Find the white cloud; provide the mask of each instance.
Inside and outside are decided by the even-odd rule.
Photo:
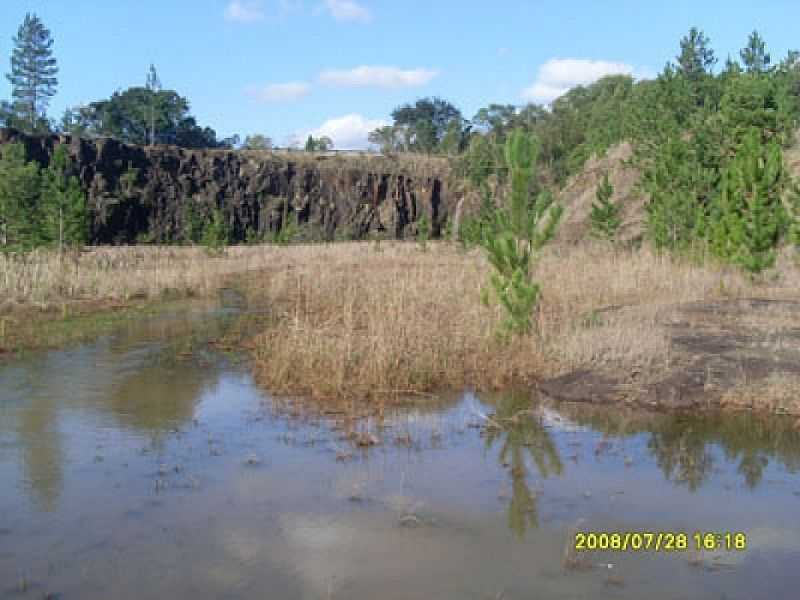
[[[265,15],[263,8],[263,4],[261,0],[230,0],[225,10],[225,19],[234,22],[250,23],[263,20]]]
[[[369,119],[357,113],[353,113],[344,116],[327,120],[319,127],[305,134],[303,138],[310,134],[316,137],[326,136],[331,138],[336,149],[365,149],[369,147],[368,134],[377,128],[385,126],[389,122],[379,119]]]
[[[330,85],[344,87],[375,87],[387,89],[391,89],[415,87],[427,84],[438,75],[438,71],[430,69],[421,68],[405,70],[394,67],[382,66],[360,66],[346,70],[327,70],[322,72],[319,77],[321,82]]]
[[[635,69],[626,63],[597,60],[577,59],[551,59],[542,65],[533,84],[522,91],[522,98],[529,101],[547,103],[551,102],[574,87],[580,85],[588,85],[608,75],[619,74],[633,75]]]
[[[308,83],[302,82],[289,82],[285,83],[272,84],[261,87],[251,87],[246,90],[246,94],[260,102],[286,102],[300,99],[309,95],[311,91],[311,87]]]
[[[370,11],[355,0],[323,0],[322,9],[326,11],[336,20],[342,22],[357,22],[366,23],[371,20],[371,15]]]

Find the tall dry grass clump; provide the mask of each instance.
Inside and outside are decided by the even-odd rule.
[[[495,334],[502,314],[480,304],[480,288],[485,282],[487,268],[479,253],[462,254],[455,247],[435,243],[433,251],[423,252],[415,245],[399,243],[376,245],[353,243],[322,247],[288,248],[269,271],[260,293],[273,314],[272,326],[257,339],[256,374],[269,390],[320,397],[367,397],[424,392],[447,387],[500,387],[527,380],[539,370],[541,356],[534,338],[526,338],[505,346]]]

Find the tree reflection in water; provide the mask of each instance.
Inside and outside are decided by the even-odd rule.
[[[706,436],[699,433],[690,426],[683,426],[676,421],[672,421],[660,430],[653,432],[648,442],[648,448],[654,456],[657,464],[668,480],[686,485],[692,491],[697,490],[705,481],[713,470],[713,457],[706,442]]]
[[[795,427],[795,421],[782,416],[759,415],[746,413],[704,413],[696,415],[672,415],[609,407],[573,406],[564,404],[558,411],[581,425],[587,425],[608,436],[624,438],[636,435],[648,435],[647,448],[667,480],[695,491],[708,481],[718,465],[724,461],[734,463],[744,485],[754,490],[763,480],[765,470],[772,461],[782,465],[790,473],[800,472],[800,435]]]
[[[521,539],[529,528],[535,528],[538,524],[537,500],[535,490],[531,489],[528,479],[529,470],[527,456],[532,459],[540,477],[545,478],[562,473],[563,467],[558,451],[538,412],[531,409],[531,397],[527,394],[511,394],[500,398],[493,402],[497,412],[492,416],[486,431],[486,446],[489,450],[497,444],[501,444],[498,461],[509,468],[512,482],[512,496],[508,509],[508,526]]]

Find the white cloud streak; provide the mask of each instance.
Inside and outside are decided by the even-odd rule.
[[[368,134],[377,128],[385,126],[389,122],[379,119],[369,119],[357,113],[353,113],[341,117],[329,119],[317,128],[304,134],[303,139],[310,134],[316,137],[326,136],[331,138],[336,149],[350,149],[354,150],[367,149],[370,145],[368,141]]]
[[[230,0],[225,10],[224,16],[227,21],[243,23],[251,23],[263,20],[265,16],[262,0]]]
[[[588,85],[608,75],[620,74],[633,75],[634,67],[625,63],[583,59],[551,59],[542,65],[533,84],[523,90],[522,95],[523,99],[534,102],[547,103],[551,102],[571,89],[579,85]]]
[[[367,23],[371,21],[372,15],[368,9],[355,0],[323,0],[322,8],[332,16],[336,20],[342,22],[352,22]]]
[[[246,90],[247,95],[260,102],[267,103],[287,102],[299,100],[309,95],[311,91],[311,87],[308,83],[302,82],[288,82],[282,83],[272,84],[260,87],[251,87]]]
[[[384,66],[359,66],[351,69],[343,70],[330,69],[322,72],[319,77],[320,82],[324,84],[339,87],[373,87],[385,89],[394,89],[416,87],[427,84],[438,75],[438,71],[430,69],[421,68],[405,70],[394,67]]]

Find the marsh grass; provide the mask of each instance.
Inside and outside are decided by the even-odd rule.
[[[385,243],[378,254],[364,243],[289,248],[278,257],[256,293],[272,312],[272,324],[256,341],[256,375],[263,384],[274,391],[323,397],[378,397],[418,393],[436,389],[469,385],[503,387],[532,373],[538,356],[533,338],[527,338],[512,345],[503,344],[494,333],[502,314],[479,303],[480,288],[485,282],[486,266],[479,254],[464,255],[444,244],[431,244],[432,252],[421,253],[413,244]]]
[[[724,394],[721,401],[722,406],[728,408],[800,416],[800,374],[772,373],[765,380],[756,382],[743,381],[738,385]],[[800,420],[796,423],[800,427]]]
[[[92,301],[122,302],[137,299],[177,298],[191,296],[208,296],[218,289],[226,277],[263,268],[269,264],[271,246],[250,246],[232,247],[213,255],[201,247],[127,246],[123,247],[100,247],[71,251],[60,255],[57,251],[39,250],[24,254],[0,254],[0,314],[12,312],[17,309],[63,310],[64,303]]]
[[[504,315],[498,306],[481,304],[481,290],[487,284],[490,268],[481,250],[466,251],[457,244],[430,242],[428,252],[421,252],[415,243],[383,241],[379,253],[371,242],[283,246],[270,245],[231,247],[215,257],[201,249],[151,246],[95,248],[62,256],[49,251],[19,256],[0,255],[0,314],[6,343],[30,314],[46,311],[61,321],[130,304],[172,298],[213,296],[220,287],[236,282],[261,315],[244,330],[245,346],[253,352],[255,375],[267,390],[319,398],[387,398],[471,387],[482,389],[506,389],[584,367],[614,373],[662,373],[676,361],[669,330],[672,320],[686,319],[679,308],[687,303],[755,297],[793,298],[800,287],[799,267],[789,254],[782,257],[776,275],[754,282],[734,269],[675,260],[646,251],[611,250],[607,245],[553,246],[546,249],[534,272],[543,289],[535,333],[505,342],[497,334]],[[774,322],[756,325],[773,333],[770,340],[783,340],[781,332],[791,325],[791,315],[777,307],[767,316]]]
[[[496,335],[503,316],[498,307],[481,305],[480,290],[486,283],[490,269],[480,251],[462,252],[454,245],[434,242],[429,253],[418,253],[412,244],[386,243],[378,254],[362,243],[326,246],[291,247],[278,254],[258,286],[258,294],[272,312],[268,329],[255,340],[256,376],[266,388],[278,392],[319,397],[377,397],[468,386],[484,389],[510,387],[581,367],[618,372],[656,372],[670,366],[674,356],[667,327],[678,306],[685,303],[758,294],[773,295],[790,294],[798,278],[790,265],[783,280],[757,286],[735,270],[675,261],[646,251],[609,251],[607,246],[555,247],[546,251],[535,272],[544,289],[537,317],[539,335],[524,336],[505,344]]]

